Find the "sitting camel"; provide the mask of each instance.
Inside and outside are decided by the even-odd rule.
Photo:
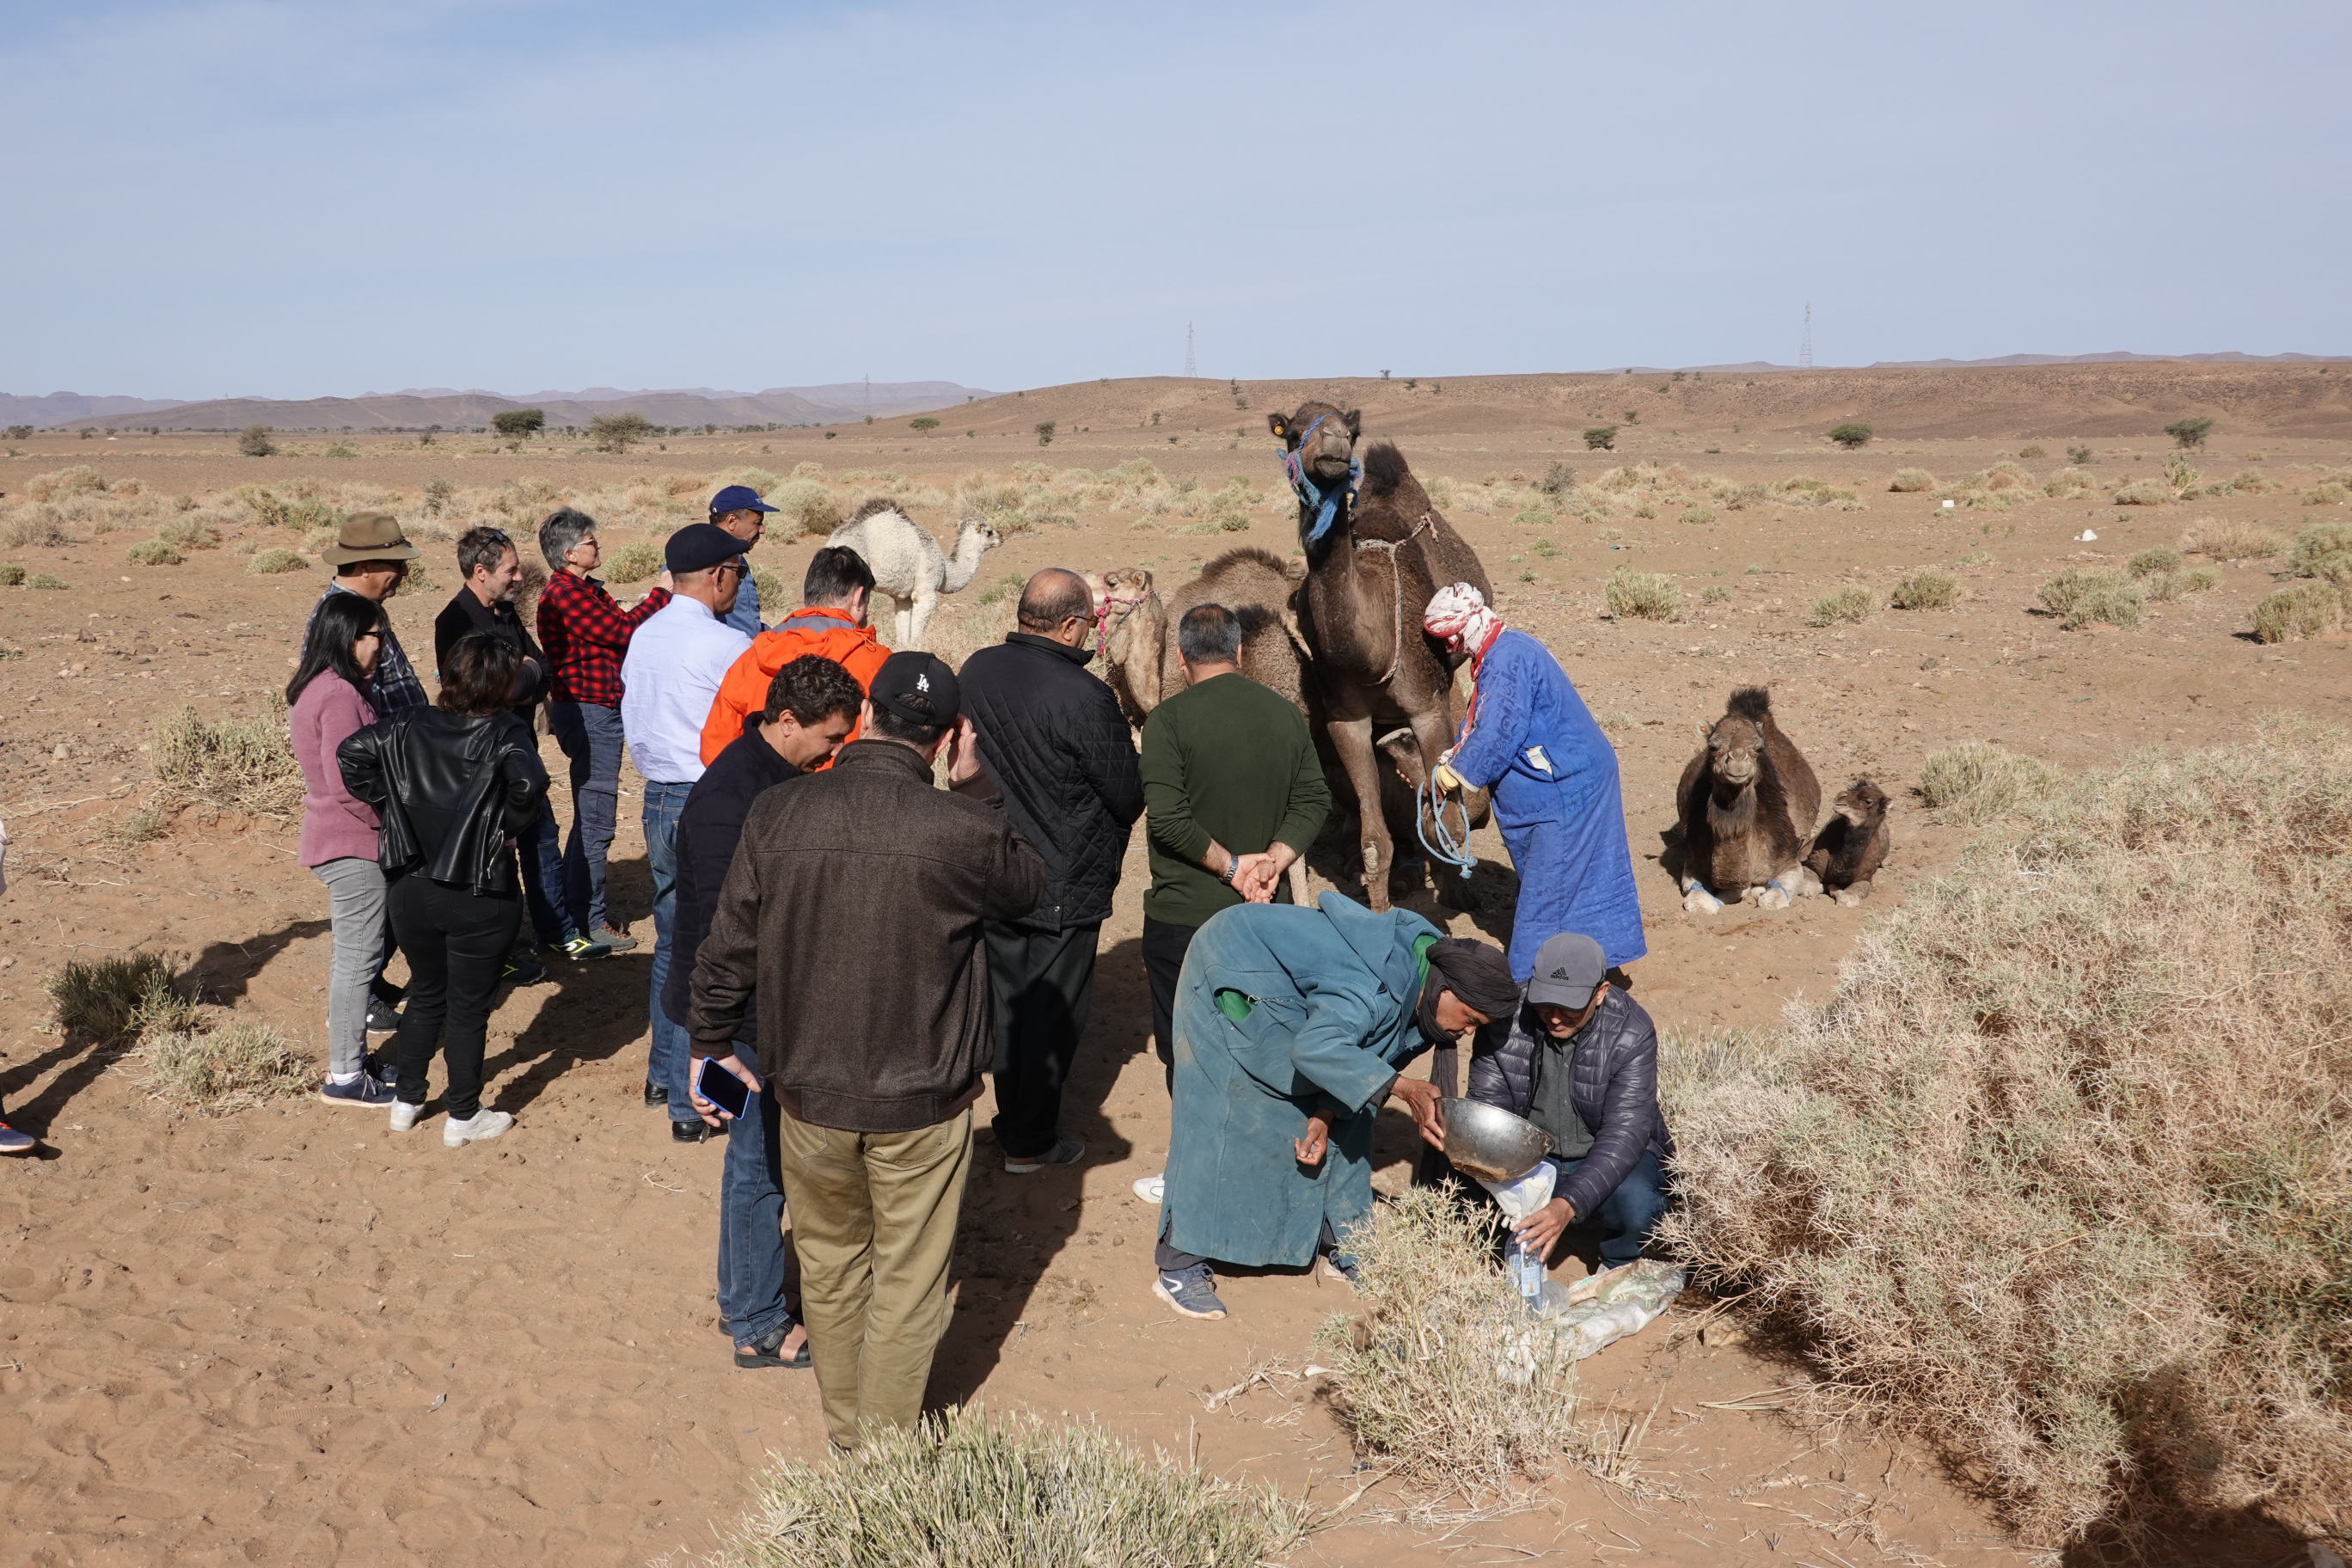
[[[1727,896],[1736,902],[1753,888],[1760,909],[1784,909],[1794,896],[1818,889],[1806,884],[1803,867],[1820,807],[1820,787],[1811,768],[1773,720],[1768,690],[1752,687],[1733,690],[1725,714],[1705,731],[1706,744],[1685,768],[1676,793],[1682,837],[1682,885],[1685,912],[1717,912]]]
[[[1866,777],[1858,778],[1835,799],[1832,816],[1823,826],[1803,864],[1841,906],[1858,906],[1870,893],[1874,875],[1891,849],[1891,833],[1885,821],[1889,799],[1887,794]]]
[[[979,517],[966,519],[961,525],[952,552],[945,552],[929,533],[913,523],[892,500],[876,497],[862,503],[849,521],[835,530],[825,543],[855,550],[875,574],[875,592],[891,597],[896,606],[894,649],[921,649],[940,595],[957,593],[972,580],[986,552],[1003,542],[994,526]]]

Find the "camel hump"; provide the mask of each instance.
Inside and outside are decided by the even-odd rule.
[[[1286,580],[1291,574],[1288,565],[1282,558],[1261,547],[1244,546],[1223,552],[1209,562],[1200,574],[1204,583],[1242,567],[1254,567]]]
[[[1361,458],[1362,491],[1373,496],[1392,494],[1411,475],[1409,466],[1400,448],[1391,440],[1375,439],[1368,445]]]
[[[874,496],[866,499],[856,507],[847,521],[852,524],[862,521],[870,517],[884,513],[900,511],[898,504],[892,497]]]
[[[1760,687],[1747,687],[1734,689],[1729,699],[1727,710],[1729,714],[1748,719],[1760,725],[1771,718],[1769,689]]]

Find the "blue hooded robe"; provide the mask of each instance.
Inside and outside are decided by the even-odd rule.
[[[1524,986],[1530,978],[1538,947],[1551,935],[1572,931],[1596,939],[1612,966],[1638,960],[1647,952],[1624,825],[1616,754],[1558,661],[1541,643],[1525,632],[1506,628],[1491,645],[1475,669],[1475,700],[1449,764],[1467,784],[1491,790],[1496,821],[1520,881],[1508,957],[1512,974]]]
[[[1218,911],[1194,935],[1181,971],[1174,1014],[1173,1111],[1162,1208],[1162,1237],[1184,1252],[1243,1266],[1311,1264],[1325,1222],[1339,1236],[1370,1215],[1371,1137],[1380,1096],[1399,1069],[1427,1047],[1414,1018],[1432,946],[1443,934],[1423,918],[1401,909],[1380,914],[1328,890],[1314,907],[1244,904]],[[1291,1147],[1318,1104],[1339,1108],[1320,1167],[1303,1170]]]

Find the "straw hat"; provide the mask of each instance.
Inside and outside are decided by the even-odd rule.
[[[371,510],[353,513],[343,523],[335,544],[321,552],[321,560],[331,565],[377,560],[407,560],[418,558],[422,552],[405,540],[398,521],[389,513]]]

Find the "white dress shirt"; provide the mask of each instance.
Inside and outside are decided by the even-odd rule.
[[[640,626],[632,636],[622,667],[624,692],[621,709],[626,746],[639,775],[654,783],[691,784],[706,771],[700,756],[701,732],[726,672],[751,643],[748,636],[723,624],[700,601],[678,595]]]

